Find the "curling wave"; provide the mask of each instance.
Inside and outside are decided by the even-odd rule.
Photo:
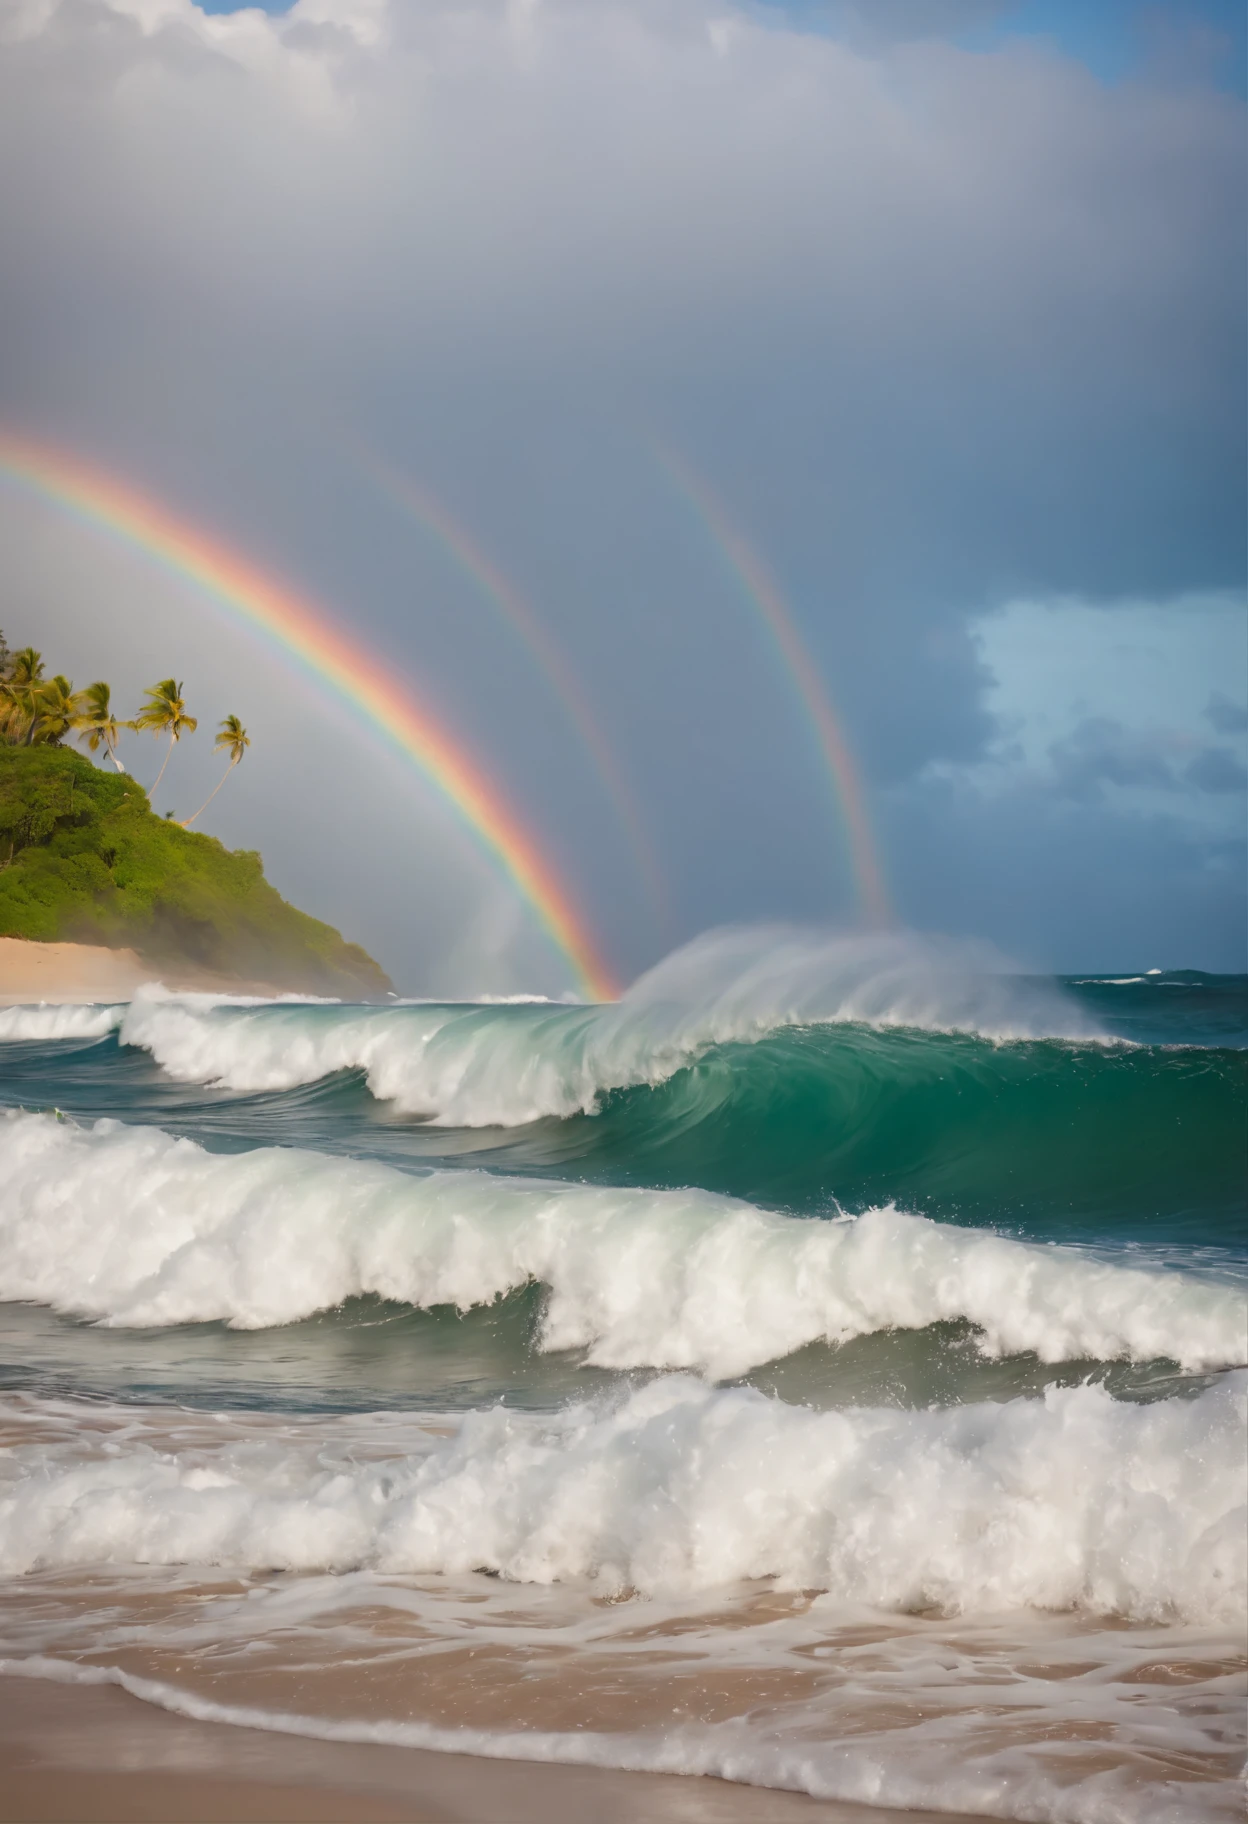
[[[365,1293],[419,1307],[481,1305],[534,1281],[549,1288],[539,1345],[546,1350],[582,1349],[600,1367],[700,1368],[717,1378],[737,1375],[812,1343],[963,1318],[976,1326],[984,1354],[1036,1353],[1043,1361],[1169,1358],[1194,1371],[1242,1363],[1248,1353],[1240,1288],[1179,1273],[1124,1266],[1075,1249],[1034,1246],[881,1207],[852,1220],[798,1219],[699,1191],[657,1191],[514,1181],[474,1170],[407,1174],[382,1165],[280,1147],[220,1156],[160,1131],[101,1121],[87,1128],[50,1116],[10,1112],[0,1123],[0,1297],[35,1301],[112,1324],[144,1326],[216,1320],[244,1329],[284,1324]]]
[[[146,1049],[173,1079],[249,1092],[287,1089],[345,1070],[362,1070],[375,1097],[444,1125],[515,1126],[543,1118],[594,1112],[605,1092],[665,1081],[712,1046],[751,1041],[785,1026],[855,1022],[872,1027],[971,1032],[993,1040],[1055,1036],[1094,1038],[1101,1028],[1055,988],[994,973],[993,960],[977,949],[898,934],[834,938],[799,932],[750,929],[709,934],[677,952],[640,979],[618,1003],[600,1007],[535,1002],[346,1008],[298,1004],[261,1004],[141,990],[120,1020],[121,1043]]]

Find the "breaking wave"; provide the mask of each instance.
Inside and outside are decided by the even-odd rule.
[[[1192,1400],[1120,1403],[1097,1387],[1050,1389],[1045,1398],[921,1411],[861,1409],[822,1413],[786,1405],[750,1389],[715,1390],[687,1377],[665,1377],[619,1398],[536,1417],[499,1407],[467,1414],[451,1434],[385,1419],[326,1430],[273,1418],[211,1423],[180,1439],[167,1411],[8,1405],[0,1483],[0,1568],[9,1573],[85,1564],[204,1564],[246,1570],[494,1573],[523,1584],[592,1579],[606,1591],[676,1596],[750,1578],[898,1611],[1076,1610],[1137,1620],[1231,1621],[1244,1615],[1246,1574],[1242,1445],[1248,1377],[1240,1373]]]
[[[71,1039],[98,1039],[119,1028],[126,1012],[126,1005],[64,1004],[43,1004],[0,1007],[0,1041],[57,1041]]]
[[[0,1122],[0,1298],[31,1300],[117,1325],[145,1326],[217,1320],[245,1329],[284,1324],[365,1293],[417,1307],[482,1305],[533,1281],[548,1288],[539,1346],[547,1350],[583,1349],[599,1367],[701,1368],[717,1378],[735,1376],[813,1343],[964,1318],[977,1328],[986,1355],[1033,1352],[1045,1361],[1169,1358],[1194,1371],[1242,1363],[1248,1355],[1243,1299],[1236,1285],[1108,1261],[1082,1250],[1029,1244],[884,1208],[841,1220],[793,1218],[701,1191],[662,1191],[513,1180],[478,1171],[439,1171],[417,1176],[375,1163],[280,1147],[220,1156],[158,1130],[101,1121],[87,1128],[50,1116],[12,1112]]]
[[[993,1041],[1051,1036],[1095,1038],[1101,1029],[1054,987],[1006,976],[986,951],[899,934],[845,937],[753,929],[709,934],[677,952],[636,982],[618,1003],[588,1007],[529,1001],[344,1008],[290,1000],[278,1004],[144,989],[125,1010],[78,1010],[100,1033],[116,1025],[122,1044],[145,1048],[173,1079],[248,1092],[290,1089],[343,1070],[362,1070],[375,1097],[440,1123],[459,1126],[516,1126],[539,1119],[593,1112],[607,1092],[662,1082],[713,1046],[752,1041],[783,1027],[839,1023],[974,1033]],[[11,1036],[56,1036],[24,1030],[18,1021]]]

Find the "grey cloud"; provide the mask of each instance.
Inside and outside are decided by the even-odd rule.
[[[1236,703],[1220,691],[1214,691],[1211,695],[1204,714],[1217,732],[1226,735],[1231,735],[1248,730],[1248,706]]]
[[[1200,791],[1217,794],[1243,792],[1248,789],[1248,771],[1241,760],[1228,749],[1220,747],[1205,748],[1186,768],[1184,775],[1188,782]]]
[[[890,806],[894,851],[901,890],[926,893],[930,925],[958,931],[1011,931],[1014,956],[1037,969],[1110,971],[1158,966],[1241,971],[1245,965],[1245,927],[1248,920],[1248,846],[1241,840],[1208,842],[1178,817],[1165,815],[1108,816],[1095,801],[1060,800],[1033,784],[986,804],[969,802],[946,787],[906,792]],[[978,858],[990,846],[995,864],[986,870]]]
[[[1097,796],[1104,785],[1165,791],[1175,789],[1176,779],[1171,767],[1157,750],[1156,743],[1137,731],[1127,730],[1118,720],[1106,717],[1093,717],[1084,719],[1070,735],[1050,746],[1048,752],[1060,790],[1069,797],[1087,799]]]

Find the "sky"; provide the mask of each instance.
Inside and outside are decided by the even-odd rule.
[[[723,4],[721,0],[300,0],[285,9],[204,11],[187,0],[11,0],[0,23],[0,426],[126,485],[310,605],[400,691],[416,692],[500,798],[621,983],[709,926],[775,919],[842,927],[884,915],[864,883],[874,864],[898,925],[990,941],[1022,967],[1062,971],[1244,967],[1248,660],[1244,504],[1244,30],[1238,6],[959,0]],[[202,725],[170,762],[156,805],[188,816],[221,774],[210,732],[227,712],[243,716],[253,745],[203,822],[229,845],[259,849],[279,890],[370,948],[405,993],[565,993],[577,982],[533,905],[448,795],[334,687],[196,583],[22,482],[0,473],[1,628],[81,683],[103,676],[130,713],[147,683],[174,672]],[[160,764],[155,743],[131,735],[122,755],[146,783]]]

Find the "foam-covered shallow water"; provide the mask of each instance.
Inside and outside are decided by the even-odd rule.
[[[723,1775],[858,1801],[1080,1823],[1230,1815],[1240,1738],[1245,1549],[1244,979],[1131,974],[1059,983],[1011,976],[966,946],[772,931],[719,934],[677,954],[609,1009],[536,1002],[361,1007],[142,993],[126,1006],[0,1009],[0,1536],[4,1669],[66,1679],[110,1677],[173,1709],[328,1735]]]

